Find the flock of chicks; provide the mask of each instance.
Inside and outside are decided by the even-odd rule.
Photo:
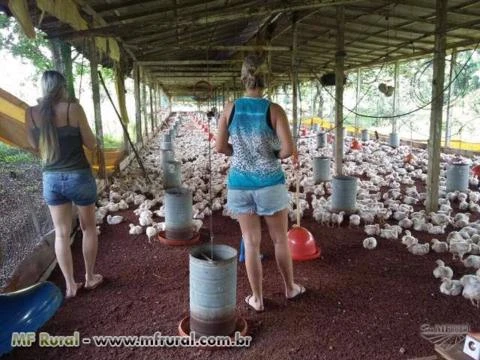
[[[480,210],[480,193],[474,190],[446,192],[446,167],[454,160],[467,160],[445,154],[441,154],[441,167],[439,197],[439,211],[428,214],[421,209],[426,199],[425,186],[427,175],[428,155],[425,150],[403,146],[395,148],[373,141],[364,142],[360,150],[350,150],[351,138],[346,138],[343,169],[344,175],[357,176],[356,212],[348,216],[343,212],[331,212],[332,182],[314,184],[311,159],[316,156],[331,156],[330,147],[317,148],[314,137],[299,138],[298,146],[300,166],[296,171],[289,159],[282,161],[288,189],[294,188],[298,176],[300,185],[299,206],[297,210],[294,192],[290,192],[289,218],[294,222],[297,212],[303,217],[308,209],[315,220],[325,226],[340,226],[348,221],[348,226],[362,227],[367,236],[363,241],[363,247],[371,250],[376,248],[381,239],[401,241],[410,253],[421,256],[433,251],[437,253],[449,252],[465,266],[477,272],[454,281],[452,270],[439,259],[433,275],[442,280],[440,292],[453,296],[462,294],[476,306],[480,306],[480,221],[470,221]],[[176,159],[181,162],[181,172],[182,186],[191,190],[193,202],[193,214],[192,225],[197,231],[202,225],[201,219],[215,211],[223,210],[223,215],[227,215],[225,178],[229,165],[229,158],[214,151],[214,138],[208,133],[215,133],[212,119],[211,131],[204,113],[189,113],[171,116],[167,122],[170,128],[177,122],[177,136],[172,140]],[[147,234],[149,241],[165,228],[164,218],[165,214],[162,156],[162,136],[157,136],[142,148],[143,164],[149,178],[156,180],[150,183],[145,180],[138,165],[134,162],[113,180],[108,192],[103,193],[96,212],[97,224],[102,224],[106,216],[107,224],[117,224],[123,221],[123,217],[109,213],[134,208],[133,212],[138,218],[138,223],[129,224],[131,235]],[[422,243],[412,234],[411,230],[431,234],[431,241]],[[478,178],[471,176],[469,180],[472,189],[478,187]],[[454,229],[446,235],[446,241],[441,241],[436,237],[444,237],[448,229]],[[480,159],[468,160],[478,163]]]

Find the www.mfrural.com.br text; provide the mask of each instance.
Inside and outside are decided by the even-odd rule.
[[[237,331],[233,337],[225,336],[198,336],[192,331],[189,336],[172,336],[164,335],[160,332],[156,332],[152,335],[125,335],[119,336],[101,335],[85,337],[81,336],[79,332],[75,331],[72,335],[64,336],[52,335],[46,332],[16,332],[12,333],[11,342],[12,347],[29,347],[36,343],[40,347],[79,347],[82,345],[93,345],[97,347],[200,347],[249,347],[252,340],[250,336],[243,336]]]

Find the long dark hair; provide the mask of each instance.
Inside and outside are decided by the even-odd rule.
[[[41,80],[41,84],[43,96],[40,102],[40,116],[41,120],[40,125],[39,148],[40,156],[45,163],[51,163],[57,160],[59,156],[59,148],[58,137],[54,121],[55,115],[54,105],[60,101],[64,97],[66,89],[66,81],[63,75],[56,71],[51,70],[49,71],[45,71]]]

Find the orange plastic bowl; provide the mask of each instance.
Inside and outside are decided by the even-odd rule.
[[[312,234],[306,229],[302,227],[294,227],[288,231],[287,235],[289,246],[291,253],[292,259],[302,261],[315,259],[319,257],[321,252],[319,248],[317,248],[315,241]]]

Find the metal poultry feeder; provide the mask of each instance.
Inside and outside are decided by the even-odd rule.
[[[200,336],[233,336],[236,331],[245,336],[247,329],[246,321],[236,315],[237,261],[237,250],[229,246],[217,244],[205,244],[192,249],[189,256],[190,310],[189,316],[183,319],[179,325],[179,333],[184,336],[193,333]]]
[[[190,190],[186,188],[176,187],[165,191],[165,231],[160,231],[158,237],[161,242],[167,245],[189,245],[197,243],[200,238],[199,233],[194,231],[194,225],[192,220],[193,216],[193,208],[192,194]]]

